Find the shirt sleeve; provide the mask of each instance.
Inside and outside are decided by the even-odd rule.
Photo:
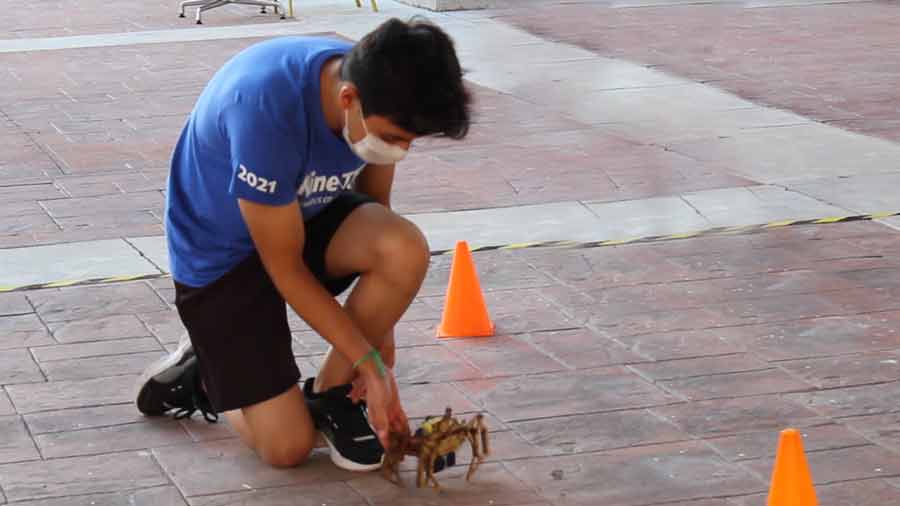
[[[286,205],[296,199],[296,182],[302,167],[299,136],[282,125],[277,124],[272,116],[254,107],[249,107],[244,104],[236,104],[224,109],[222,117],[222,123],[229,147],[231,164],[231,176],[229,184],[229,193],[239,198],[270,205]]]

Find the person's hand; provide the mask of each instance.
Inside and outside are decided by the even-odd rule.
[[[354,403],[357,403],[366,398],[366,380],[362,375],[358,375],[352,382],[352,388],[349,396]]]
[[[400,398],[399,390],[393,370],[389,369],[388,374],[394,395],[393,401],[388,407],[388,417],[389,425],[392,431],[403,434],[408,434],[410,430],[408,417],[403,409]]]
[[[396,377],[392,369],[387,369],[389,382],[393,393],[393,402],[387,407],[388,425],[390,430],[399,433],[407,433],[410,431],[408,418],[402,406],[399,395],[399,389],[397,384]],[[367,391],[365,378],[359,375],[352,383],[353,387],[349,395],[355,403],[365,399]]]
[[[363,384],[361,388],[366,400],[369,420],[384,449],[389,447],[389,415],[395,396],[392,382],[388,375],[382,377],[373,369],[368,369],[360,373]],[[361,395],[357,394],[357,402]],[[354,392],[358,389],[354,387]]]

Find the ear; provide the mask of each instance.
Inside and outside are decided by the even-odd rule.
[[[343,83],[340,88],[339,95],[340,104],[342,109],[346,110],[350,108],[354,100],[358,98],[358,90],[353,84],[349,83]]]

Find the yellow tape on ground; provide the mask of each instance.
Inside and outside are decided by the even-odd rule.
[[[569,240],[542,241],[514,243],[473,248],[471,252],[482,252],[502,250],[516,250],[540,248],[555,249],[570,249],[591,248],[626,245],[633,243],[652,243],[679,240],[707,236],[716,236],[764,231],[770,229],[804,225],[830,224],[854,221],[867,221],[900,215],[900,212],[883,212],[871,214],[798,220],[780,220],[763,224],[726,227],[718,227],[675,234],[582,242]],[[61,280],[43,283],[13,286],[9,285],[0,285],[0,293],[8,292],[88,285],[97,285],[138,280],[146,280],[166,277],[170,274],[123,275],[101,278],[78,280]],[[432,251],[432,256],[448,256],[453,254],[453,249]]]

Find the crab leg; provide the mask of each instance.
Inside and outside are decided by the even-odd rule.
[[[434,488],[440,492],[441,488],[433,472],[435,463],[437,456],[436,452],[432,454],[428,460],[428,466],[426,470],[427,476],[433,485]]]
[[[418,488],[422,488],[425,483],[425,457],[420,457],[418,461],[417,478],[416,484]]]

